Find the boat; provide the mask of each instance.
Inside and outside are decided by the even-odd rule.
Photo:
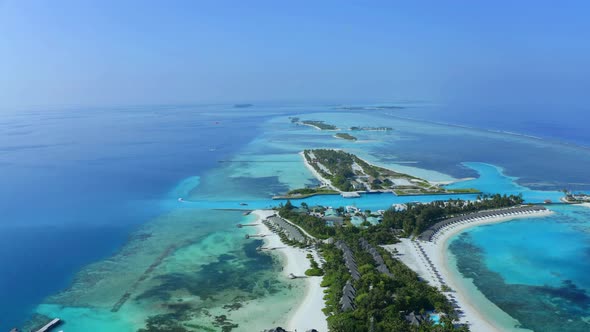
[[[184,202],[184,200],[181,196],[180,198],[178,198],[179,203],[180,202]]]
[[[240,203],[241,206],[246,206],[249,204],[245,203]]]

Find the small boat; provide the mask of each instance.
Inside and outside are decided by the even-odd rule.
[[[249,204],[245,203],[240,203],[241,206],[246,206]]]
[[[180,202],[184,202],[184,200],[181,196],[180,198],[178,198],[179,203]]]

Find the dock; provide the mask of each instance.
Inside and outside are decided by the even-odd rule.
[[[237,224],[236,226],[239,228],[250,226],[250,227],[252,226],[256,226],[261,225],[257,223],[253,223],[251,224]]]
[[[246,234],[245,237],[246,239],[255,238],[262,238],[268,236],[265,234]]]
[[[59,318],[55,318],[44,326],[40,328],[37,332],[45,332],[49,331],[53,328],[61,324],[61,320]]]

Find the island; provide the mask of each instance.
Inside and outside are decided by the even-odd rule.
[[[339,129],[335,126],[330,124],[325,123],[324,121],[314,120],[303,120],[303,121],[296,122],[303,125],[305,125],[310,126],[320,130],[337,130]]]
[[[281,246],[288,246],[283,251],[284,255],[300,263],[290,267],[296,272],[284,271],[290,279],[305,278],[309,288],[315,291],[305,293],[306,308],[300,307],[295,316],[302,320],[311,319],[310,315],[316,317],[315,323],[332,331],[352,332],[363,331],[470,331],[486,330],[489,324],[474,311],[473,305],[466,301],[452,288],[454,284],[446,272],[439,274],[438,269],[444,269],[442,260],[429,258],[430,252],[423,248],[438,234],[457,225],[497,222],[511,218],[548,214],[544,207],[523,205],[522,196],[483,195],[476,201],[451,200],[426,203],[410,203],[393,206],[389,210],[364,211],[352,206],[334,208],[321,206],[308,206],[305,202],[296,207],[289,201],[273,210],[256,211],[264,228],[261,233],[272,232],[278,235],[280,243],[265,236],[265,246],[259,250],[269,252]],[[427,264],[434,271],[432,277],[418,273],[408,267],[407,263],[426,269]],[[403,245],[413,248],[413,252],[399,253]],[[317,317],[317,311],[321,309],[326,318]],[[416,259],[415,255],[421,255],[421,259]]]
[[[563,203],[573,204],[586,203],[590,203],[590,194],[582,193],[574,193],[566,189],[563,191],[565,195],[566,196],[562,198]]]
[[[390,127],[362,127],[354,126],[349,128],[352,131],[390,131],[394,129]]]
[[[338,133],[334,135],[337,138],[353,141],[356,141],[357,139],[357,137],[351,135],[346,133]]]
[[[247,108],[255,106],[252,104],[243,103],[245,104],[234,104],[233,108]]]
[[[301,153],[307,166],[321,183],[320,188],[325,188],[342,193],[351,192],[392,192],[399,196],[408,195],[443,194],[470,193],[480,193],[475,189],[448,189],[420,178],[381,167],[371,164],[355,155],[341,150],[325,149],[306,150]]]
[[[366,110],[399,110],[404,109],[407,107],[398,106],[394,106],[383,105],[379,106],[341,106],[335,107],[332,109],[343,110],[351,111]]]

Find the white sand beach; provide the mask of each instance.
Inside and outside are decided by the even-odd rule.
[[[391,251],[395,248],[399,252],[395,256],[410,268],[419,274],[419,276],[430,284],[440,289],[443,283],[453,291],[444,293],[450,300],[454,300],[461,311],[460,322],[468,324],[471,330],[480,332],[495,331],[527,331],[529,330],[515,328],[518,322],[500,309],[483,295],[470,280],[462,279],[458,274],[455,267],[450,265],[448,248],[449,240],[455,235],[469,228],[487,224],[499,223],[515,219],[546,216],[552,214],[551,210],[527,215],[489,218],[458,225],[449,226],[440,231],[435,242],[413,241],[409,239],[402,239],[402,242],[394,245],[384,246],[387,250]]]
[[[323,298],[324,294],[322,286],[320,286],[323,277],[306,277],[304,272],[310,268],[310,261],[306,256],[310,253],[313,255],[316,262],[320,262],[319,256],[315,250],[309,249],[302,249],[288,246],[282,242],[279,236],[271,232],[261,221],[276,213],[276,211],[270,210],[256,210],[251,213],[257,217],[255,223],[259,224],[257,227],[257,233],[266,235],[263,239],[265,248],[276,248],[270,252],[280,254],[284,259],[284,268],[281,274],[287,279],[291,273],[298,277],[305,277],[306,289],[305,294],[301,294],[301,300],[298,305],[292,309],[287,318],[283,327],[289,330],[305,331],[311,329],[315,329],[321,332],[328,332],[326,317],[321,310],[325,307]]]
[[[341,192],[341,190],[332,185],[330,181],[322,176],[319,172],[316,171],[314,167],[310,165],[305,156],[303,151],[298,154],[302,157],[305,165],[316,178],[316,179],[325,184],[331,189],[335,191]]]

